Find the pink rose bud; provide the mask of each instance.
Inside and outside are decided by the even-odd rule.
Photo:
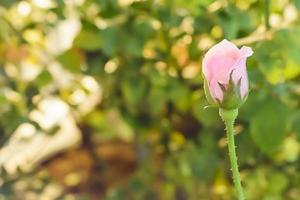
[[[204,87],[206,96],[209,102],[213,105],[215,105],[225,109],[233,109],[237,108],[245,101],[248,94],[249,86],[246,68],[246,62],[247,58],[253,54],[252,48],[244,46],[240,49],[237,48],[236,45],[225,39],[219,43],[215,45],[208,51],[204,57],[202,65],[202,69],[204,77]]]

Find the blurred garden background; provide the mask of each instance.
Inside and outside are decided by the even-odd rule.
[[[242,107],[235,127],[237,148],[240,170],[247,200],[300,200],[300,20],[299,16],[300,0],[96,0],[0,0],[0,193],[1,200],[197,200],[235,200],[223,123],[220,119],[217,108],[205,108],[208,104],[204,96],[201,68],[202,56],[214,44],[225,38],[239,46],[246,45],[253,48],[254,54],[248,61],[248,70],[251,90],[247,101]]]

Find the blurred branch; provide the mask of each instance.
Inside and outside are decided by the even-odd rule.
[[[93,143],[91,129],[87,126],[83,124],[77,124],[79,128],[81,131],[82,137],[82,141],[83,145],[87,150],[91,157],[94,163],[95,168],[93,169],[101,171],[104,169],[105,169],[105,164],[102,158],[101,159],[97,153],[94,142]]]
[[[242,38],[234,39],[231,41],[234,43],[238,46],[247,45],[262,41],[267,40],[271,40],[274,34],[278,31],[282,29],[285,29],[290,28],[290,24],[283,23],[283,24],[276,27],[269,27],[269,29],[266,29],[266,27],[258,27],[258,29],[248,36]],[[203,50],[205,51],[207,50],[211,47],[207,47],[208,48]]]
[[[0,21],[1,19],[4,24],[5,26],[6,24],[7,28],[9,28],[11,32],[13,32],[17,37],[22,38],[22,36],[20,32],[21,31],[19,31],[12,25],[10,21],[3,16],[0,15]]]
[[[220,9],[224,6],[224,1],[214,1],[214,2],[210,4],[207,8],[207,10],[211,13],[215,12]]]
[[[270,0],[265,0],[264,3],[264,10],[265,26],[266,30],[270,30],[271,26],[270,25],[269,19],[270,15]]]
[[[261,41],[266,40],[272,38],[272,36],[275,31],[275,30],[266,31],[265,29],[261,29],[254,32],[250,35],[246,37],[235,39],[232,42],[236,44],[238,46],[246,45],[247,44],[252,44]]]

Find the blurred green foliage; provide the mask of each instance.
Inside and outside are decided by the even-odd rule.
[[[0,83],[0,124],[1,144],[5,143],[13,132],[21,123],[28,122],[41,129],[40,125],[29,117],[29,113],[37,108],[37,100],[49,95],[59,97],[75,112],[81,108],[72,101],[72,94],[81,87],[80,82],[84,76],[92,77],[100,85],[102,93],[102,101],[86,115],[75,118],[78,122],[83,123],[90,127],[94,137],[102,140],[120,138],[127,138],[135,145],[138,167],[133,176],[123,184],[109,188],[105,200],[142,199],[182,200],[211,199],[234,199],[226,146],[224,130],[216,108],[204,108],[207,104],[203,90],[201,71],[201,60],[208,48],[224,38],[232,40],[237,44],[251,46],[255,53],[248,61],[248,69],[251,91],[247,101],[242,107],[236,125],[238,153],[241,173],[247,200],[300,200],[300,194],[300,41],[299,0],[277,0],[269,1],[247,0],[191,0],[147,0],[141,1],[123,0],[7,1],[0,2]],[[0,193],[8,198],[14,199],[13,184],[1,183]],[[59,81],[55,70],[57,65],[61,68]],[[270,29],[266,28],[264,24],[270,24]],[[89,92],[82,88],[84,94]]]

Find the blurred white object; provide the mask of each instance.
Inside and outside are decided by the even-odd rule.
[[[38,110],[33,111],[30,115],[30,118],[35,121],[45,130],[49,129],[55,126],[59,127],[58,131],[52,135],[47,134],[41,130],[37,130],[31,123],[24,123],[19,126],[12,135],[9,141],[0,151],[0,166],[4,168],[8,173],[12,174],[16,172],[18,167],[21,170],[26,171],[32,169],[42,161],[56,153],[74,146],[80,142],[81,136],[80,132],[70,112],[67,104],[55,97],[50,97],[40,102],[38,106]]]
[[[47,46],[49,50],[52,54],[57,55],[69,49],[72,45],[74,39],[79,32],[81,28],[81,25],[79,19],[75,17],[69,17],[69,18],[63,21],[59,22],[57,26],[52,30],[50,32],[47,36]]]
[[[70,148],[75,147],[81,143],[81,134],[79,129],[76,124],[76,118],[83,116],[92,111],[101,100],[102,93],[99,84],[91,77],[85,75],[82,79],[82,86],[89,90],[90,92],[78,107],[73,112],[70,108],[69,105],[60,99],[52,96],[44,98],[38,103],[37,108],[30,113],[29,118],[38,123],[42,130],[38,130],[36,127],[29,123],[22,123],[14,132],[7,143],[0,151],[0,167],[2,167],[10,174],[16,173],[18,169],[25,172],[35,168],[37,166],[43,161],[56,154]],[[51,130],[57,126],[58,129],[54,134],[50,135],[43,131]]]
[[[68,105],[64,102],[56,98],[52,97],[41,101],[38,105],[38,110],[33,111],[29,114],[29,118],[38,123],[42,128],[47,130],[51,128],[64,118],[65,118],[69,111],[69,109]]]

